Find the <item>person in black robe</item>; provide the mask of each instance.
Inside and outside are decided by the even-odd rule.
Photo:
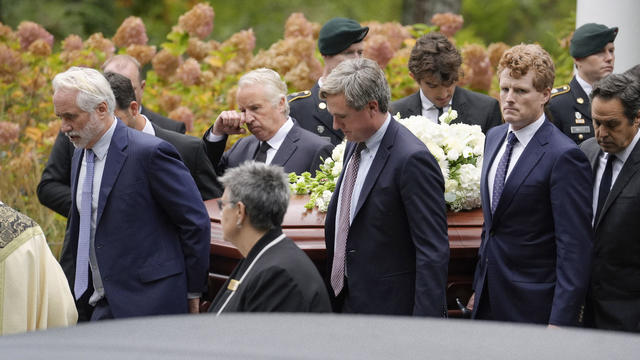
[[[236,246],[244,258],[234,270],[211,304],[209,311],[218,314],[232,312],[330,312],[331,308],[326,288],[318,271],[304,252],[282,232],[281,224],[289,203],[290,192],[288,179],[281,167],[250,161],[229,170],[219,179],[225,188],[222,198],[217,201],[221,212],[221,222],[224,239]]]

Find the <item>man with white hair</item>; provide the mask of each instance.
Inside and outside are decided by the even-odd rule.
[[[55,113],[62,120],[61,131],[69,138],[76,148],[72,159],[71,182],[72,203],[61,262],[73,291],[81,320],[91,320],[192,312],[198,312],[200,294],[206,286],[209,255],[210,229],[209,218],[194,181],[174,147],[167,142],[129,128],[114,117],[115,99],[108,81],[95,69],[73,67],[53,79]]]
[[[286,98],[287,88],[277,72],[264,68],[248,72],[239,79],[236,96],[239,112],[234,110],[224,111],[218,116],[215,122],[205,133],[204,138],[210,160],[220,176],[228,168],[237,166],[247,160],[252,160],[282,166],[287,173],[295,172],[299,174],[308,171],[314,173],[324,159],[330,156],[332,146],[329,141],[301,128],[289,115],[289,105]],[[238,140],[228,151],[224,153],[228,135],[247,133],[244,124],[253,135]]]

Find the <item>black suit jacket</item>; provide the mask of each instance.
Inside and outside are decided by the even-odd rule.
[[[331,155],[333,145],[326,140],[303,129],[294,122],[294,125],[286,136],[271,163],[283,167],[286,173],[294,172],[298,174],[308,171],[315,175],[315,171],[323,161]],[[240,139],[225,153],[226,140],[215,142],[210,142],[206,138],[211,129],[205,133],[204,139],[211,162],[216,165],[217,174],[223,174],[227,168],[235,167],[248,160],[253,160],[261,142],[253,135]]]
[[[210,307],[209,312],[217,312],[232,294],[232,296],[222,312],[330,312],[331,308],[327,292],[320,274],[306,254],[290,239],[285,237],[267,250],[262,255],[254,264],[247,274],[247,269],[263,249],[282,234],[282,229],[275,229],[266,233],[254,246],[250,251],[246,259],[241,260],[215,298]],[[238,281],[243,280],[233,292],[229,285],[231,280]]]
[[[209,159],[203,142],[201,139],[191,136],[164,129],[155,124],[152,124],[156,136],[172,144],[177,150],[194,179],[203,200],[208,200],[214,198],[222,197],[222,187],[218,181],[214,168]]]
[[[177,132],[184,134],[186,131],[186,127],[184,123],[165,117],[159,114],[152,111],[146,107],[142,106],[141,114],[146,116],[151,122],[165,129]]]
[[[569,85],[553,89],[551,98],[548,107],[552,122],[566,135],[578,144],[585,140],[594,136],[594,132],[591,115],[589,96],[584,91],[574,76]]]
[[[290,116],[296,119],[301,127],[319,136],[328,138],[334,146],[342,142],[344,135],[342,131],[338,129],[333,129],[333,120],[332,116],[327,109],[326,102],[320,99],[319,94],[319,84],[317,83],[309,90],[288,95],[290,110]]]
[[[452,109],[457,111],[459,117],[451,123],[463,123],[471,125],[479,125],[485,135],[491,127],[502,124],[502,117],[500,107],[497,100],[489,96],[471,91],[460,87],[456,87],[454,93],[452,100]],[[391,114],[395,115],[400,112],[401,118],[405,118],[414,115],[422,115],[422,105],[419,91],[415,93],[391,103]]]
[[[43,172],[41,179],[37,187],[37,194],[40,202],[44,205],[63,216],[68,217],[69,212],[71,205],[71,163],[75,147],[63,133],[59,132],[51,151]]]
[[[640,141],[628,157],[613,185],[601,211],[599,218],[594,220],[595,238],[590,288],[587,299],[586,323],[597,328],[640,332],[640,240],[638,236],[640,229]],[[594,137],[581,143],[581,148],[587,156],[595,173],[598,169],[601,150]]]

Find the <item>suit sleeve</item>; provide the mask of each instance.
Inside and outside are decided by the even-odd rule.
[[[201,142],[201,146],[199,146],[193,155],[195,157],[196,171],[194,179],[202,197],[202,200],[207,200],[221,197],[223,192],[221,185],[218,181],[214,167],[206,153],[205,144]]]
[[[177,228],[186,268],[188,292],[195,293],[203,291],[206,287],[209,263],[210,231],[210,220],[206,209],[193,179],[174,147],[166,142],[160,142],[150,160],[149,169],[150,173],[159,175],[149,177],[150,187],[155,199],[167,214]]]
[[[556,284],[549,323],[555,325],[574,325],[583,305],[588,284],[592,252],[593,234],[591,222],[592,218],[592,174],[590,165],[584,153],[577,148],[573,148],[559,156],[552,171],[550,183],[550,194],[554,223],[557,253],[556,266]]]
[[[70,187],[71,181],[71,162],[73,154],[73,146],[64,134],[60,132],[57,137],[53,146],[48,160],[37,188],[37,194],[40,202],[44,205],[67,218],[71,207],[71,191]]]
[[[226,145],[227,139],[226,135],[224,141],[211,142],[206,138],[210,132],[212,127],[210,127],[203,136],[203,141],[205,145],[206,153],[211,163],[214,167],[217,174],[222,175],[226,169],[226,160],[223,156]]]
[[[449,246],[446,213],[446,206],[444,198],[444,181],[441,171],[432,155],[426,149],[408,157],[399,175],[402,179],[401,195],[405,207],[410,229],[411,239],[416,249],[416,275],[414,308],[413,315],[440,317],[446,316],[446,291],[449,255]]]
[[[313,160],[310,167],[310,174],[315,175],[316,170],[318,170],[321,168],[319,166],[324,163],[324,159],[330,158],[333,147],[333,144],[328,143],[317,150],[314,156]]]

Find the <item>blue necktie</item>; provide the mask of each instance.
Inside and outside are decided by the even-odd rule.
[[[505,151],[502,156],[498,165],[494,181],[492,199],[491,206],[492,214],[494,213],[498,203],[503,191],[507,172],[509,166],[511,155],[513,150],[513,146],[519,141],[513,132],[509,132],[507,139],[507,143]]]
[[[92,194],[94,170],[94,154],[91,149],[85,150],[86,164],[86,173],[82,189],[81,198],[80,220],[78,241],[76,265],[74,292],[76,300],[80,298],[88,288],[89,249],[90,245],[91,220],[92,208]]]
[[[609,153],[605,169],[602,176],[599,189],[598,201],[596,209],[596,213],[594,219],[594,225],[596,224],[599,217],[604,204],[609,194],[612,182],[612,166],[616,156]]]

